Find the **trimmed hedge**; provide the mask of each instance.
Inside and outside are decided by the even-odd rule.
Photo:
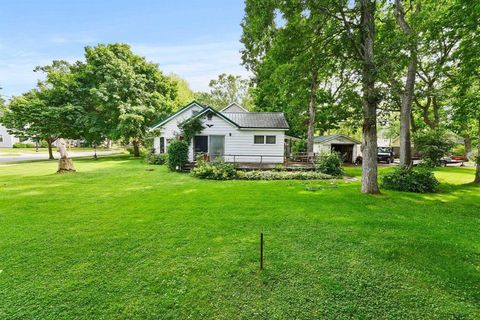
[[[35,144],[31,143],[22,143],[18,142],[20,143],[14,143],[12,147],[15,148],[35,148]]]
[[[322,180],[335,178],[333,176],[326,174],[318,172],[310,171],[284,171],[280,172],[274,171],[247,171],[245,172],[241,171],[237,171],[238,179],[247,180]]]
[[[404,168],[400,168],[388,173],[383,176],[381,186],[386,189],[391,190],[411,192],[422,193],[428,193],[435,192],[439,182],[435,177],[432,171],[426,168],[410,169]]]
[[[231,180],[237,178],[237,173],[235,168],[233,164],[221,162],[214,163],[202,161],[200,161],[197,167],[193,168],[191,172],[193,176],[197,177],[201,179],[222,180]]]

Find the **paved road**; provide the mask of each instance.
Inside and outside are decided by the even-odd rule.
[[[48,154],[44,153],[21,153],[14,156],[10,155],[2,156],[0,152],[0,163],[11,162],[25,161],[42,160],[48,160]],[[69,157],[75,158],[82,157],[93,157],[93,151],[74,151],[69,153]],[[121,153],[121,151],[97,151],[97,155],[101,156],[104,155],[108,155],[117,153]],[[59,156],[59,152],[54,152],[54,156],[57,160]]]

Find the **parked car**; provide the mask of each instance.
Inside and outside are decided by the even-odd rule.
[[[440,161],[440,165],[445,167],[449,164],[456,164],[460,163],[462,167],[463,165],[464,167],[464,162],[467,162],[468,160],[466,157],[462,156],[444,156],[446,157],[442,157]]]
[[[380,162],[385,162],[388,164],[393,163],[394,161],[394,155],[393,148],[389,147],[378,147],[377,156],[377,161]]]

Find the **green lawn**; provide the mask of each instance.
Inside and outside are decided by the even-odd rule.
[[[17,155],[25,153],[41,153],[48,154],[48,149],[46,148],[39,148],[38,151],[34,148],[0,148],[0,156],[5,155]],[[76,152],[76,151],[80,152],[89,151],[93,152],[94,150],[93,148],[87,147],[72,147],[66,149],[71,152]],[[97,148],[97,151],[108,151],[113,149],[103,148]],[[57,150],[55,146],[53,148],[53,152],[57,152]],[[118,150],[124,150],[120,148],[119,148]]]
[[[0,165],[0,319],[337,319],[341,318],[384,319],[480,319],[480,188],[466,184],[473,179],[473,168],[442,168],[437,173],[443,184],[440,193],[424,195],[385,191],[380,197],[359,194],[359,182],[243,181],[201,181],[184,174],[169,173],[164,167],[150,166],[155,171],[146,171],[147,164],[121,156],[97,160],[75,160],[77,174],[55,175],[56,162]],[[265,232],[266,270],[259,271],[259,234]],[[305,190],[307,184],[323,187],[314,192]],[[359,175],[359,168],[347,168],[350,174]]]

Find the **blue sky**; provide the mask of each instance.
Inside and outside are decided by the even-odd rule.
[[[241,30],[240,23],[243,16],[243,0],[139,0],[96,0],[11,0],[2,2],[0,13],[0,85],[3,89],[0,94],[9,96],[19,94],[34,87],[40,75],[32,71],[35,66],[48,64],[54,59],[64,59],[70,61],[82,59],[84,46],[105,43],[121,42],[130,44],[135,52],[158,64],[166,74],[174,72],[187,80],[193,90],[208,90],[208,81],[223,72],[244,75],[248,74],[240,64],[240,40]]]

